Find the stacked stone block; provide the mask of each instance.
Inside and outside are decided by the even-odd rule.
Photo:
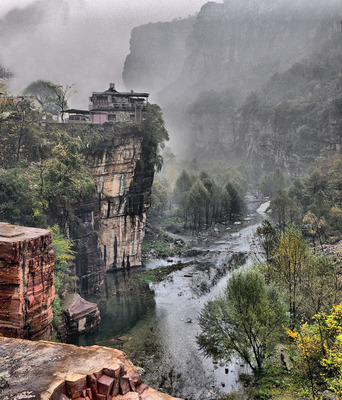
[[[127,400],[141,400],[146,399],[150,388],[146,385],[142,383],[140,376],[137,372],[131,371],[128,373],[123,363],[119,362],[112,365],[90,375],[84,375],[76,374],[68,377],[62,390],[58,397],[58,400],[114,400],[118,399]]]

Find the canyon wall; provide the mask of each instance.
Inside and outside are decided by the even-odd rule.
[[[10,337],[33,339],[51,339],[52,329],[52,305],[55,293],[53,278],[54,264],[54,253],[52,247],[51,233],[47,230],[35,228],[28,228],[0,222],[0,333]]]
[[[154,174],[154,157],[148,153],[152,150],[145,151],[149,141],[133,125],[131,130],[127,125],[124,130],[117,126],[113,127],[83,127],[90,130],[95,134],[97,130],[106,130],[106,139],[97,146],[90,146],[86,153],[87,162],[96,185],[96,196],[81,204],[75,206],[75,220],[70,223],[70,235],[76,245],[76,273],[80,280],[81,292],[86,293],[93,292],[98,289],[107,270],[122,268],[128,268],[141,265],[141,245],[145,234],[146,212],[150,205],[151,190]]]

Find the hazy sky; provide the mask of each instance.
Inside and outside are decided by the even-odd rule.
[[[104,11],[107,9],[114,10],[123,15],[125,14],[127,9],[140,17],[141,23],[146,22],[146,17],[149,17],[148,21],[167,20],[179,17],[184,17],[190,14],[195,14],[206,1],[204,0],[86,0],[86,2],[92,9],[99,8]],[[33,3],[37,0],[0,0],[0,17],[4,16],[6,13],[14,8],[23,8],[28,5]],[[69,0],[69,4],[76,3],[76,0]]]
[[[78,94],[74,100],[83,103],[78,106],[87,107],[90,91],[106,90],[109,82],[116,82],[119,90],[124,90],[121,74],[125,58],[129,51],[129,42],[131,30],[136,26],[150,22],[169,21],[180,17],[184,18],[197,13],[206,0],[0,0],[0,62],[15,73],[10,88],[13,94],[17,93],[34,80],[43,79],[61,83],[76,83]]]

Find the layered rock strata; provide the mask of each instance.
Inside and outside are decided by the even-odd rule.
[[[0,370],[3,378],[7,384],[1,395],[3,399],[19,399],[64,400],[82,398],[92,400],[178,400],[173,397],[159,392],[142,383],[139,373],[124,353],[119,350],[97,346],[83,348],[65,344],[42,341],[38,342],[8,338],[0,338],[0,349],[2,356],[0,360]],[[16,357],[12,357],[15,350]]]
[[[95,152],[91,150],[87,156],[87,161],[96,184],[98,198],[90,200],[88,204],[79,205],[75,213],[82,224],[72,227],[70,233],[77,245],[76,271],[81,283],[81,289],[83,293],[94,292],[100,284],[107,269],[128,268],[141,265],[141,245],[145,234],[146,212],[150,205],[150,198],[154,172],[154,166],[152,161],[144,158],[143,145],[143,137],[135,132],[131,134],[122,133],[117,127],[110,142]]]
[[[0,223],[0,332],[6,336],[31,339],[50,339],[52,331],[52,305],[55,293],[54,282],[54,253],[52,247],[52,240],[50,231],[41,229],[17,226],[4,223]]]

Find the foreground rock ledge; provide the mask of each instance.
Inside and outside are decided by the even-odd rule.
[[[0,337],[0,374],[6,381],[8,385],[1,391],[0,398],[4,400],[57,400],[65,389],[66,382],[76,383],[88,376],[99,377],[100,373],[110,374],[111,370],[119,366],[123,374],[122,378],[127,388],[123,395],[120,388],[120,394],[114,396],[113,399],[170,400],[180,400],[157,391],[142,383],[139,374],[124,352],[115,349],[97,346],[85,347],[77,347],[72,345],[42,341],[31,341],[19,339]],[[78,398],[77,394],[73,397]]]

